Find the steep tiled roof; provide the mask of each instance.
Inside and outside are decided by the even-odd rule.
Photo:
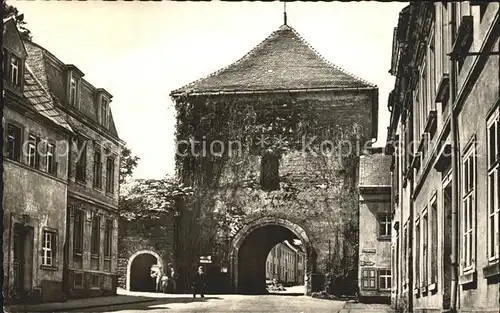
[[[68,123],[60,110],[55,107],[52,101],[49,91],[44,88],[40,82],[31,71],[30,67],[26,65],[24,72],[24,95],[28,100],[35,110],[43,116],[49,119],[56,124],[72,132],[72,129]]]
[[[374,187],[391,186],[391,172],[390,168],[391,164],[391,156],[382,154],[371,154],[360,156],[359,171],[359,187]]]
[[[25,44],[28,53],[26,61],[29,65],[39,81],[46,90],[50,90],[48,83],[46,67],[45,66],[45,62],[43,54],[43,49],[37,45],[31,42],[27,41]]]
[[[183,93],[207,93],[247,91],[267,91],[307,89],[346,88],[376,88],[376,86],[353,75],[326,60],[320,55],[291,27],[287,25],[283,25],[242,58],[234,63],[206,77],[193,82],[172,92],[173,96]]]
[[[56,59],[62,66],[64,63],[46,49],[33,42],[26,41],[26,46],[28,54],[26,62],[31,68],[33,73],[43,88],[49,92],[52,101],[56,107],[65,107],[64,100],[59,98],[53,89],[55,85],[60,84],[57,80],[48,76],[48,69],[52,66],[47,64],[47,55],[51,56],[52,59]],[[109,132],[117,138],[119,138],[113,119],[112,111],[110,113],[110,125]],[[86,105],[85,108],[88,109],[96,110],[96,107],[93,102],[90,103],[82,103],[82,105]],[[92,112],[95,114],[85,114],[82,109],[80,112],[87,117],[95,120],[98,112]],[[86,101],[89,99],[93,99],[93,97],[81,97]],[[69,125],[72,125],[72,121],[68,121]],[[73,127],[75,129],[79,129],[74,127]]]

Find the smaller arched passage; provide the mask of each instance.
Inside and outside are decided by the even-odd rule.
[[[265,217],[252,221],[241,229],[232,240],[230,269],[231,278],[234,291],[238,293],[252,293],[256,294],[265,292],[265,263],[267,256],[270,251],[276,244],[285,240],[298,239],[302,242],[305,251],[305,293],[310,295],[311,289],[311,274],[315,272],[316,268],[316,253],[312,243],[309,237],[302,227],[285,219],[270,217]]]
[[[150,270],[152,265],[157,265],[163,269],[163,263],[161,258],[156,252],[149,250],[141,250],[133,254],[129,259],[127,264],[126,281],[126,290],[133,291],[155,291],[152,290],[155,286],[150,276]]]

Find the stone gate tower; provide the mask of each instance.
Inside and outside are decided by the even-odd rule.
[[[177,260],[178,266],[187,278],[195,270],[200,256],[212,255],[209,273],[221,290],[228,288],[241,293],[258,293],[265,290],[265,261],[268,253],[275,244],[287,239],[299,239],[306,256],[306,293],[324,288],[322,282],[326,272],[341,271],[356,284],[357,258],[357,160],[366,142],[372,142],[377,135],[378,87],[359,78],[324,60],[292,27],[284,24],[238,61],[216,72],[172,92],[177,111],[177,171],[184,183],[194,187],[194,197],[186,206],[178,231],[180,240]]]

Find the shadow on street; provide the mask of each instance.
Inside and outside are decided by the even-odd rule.
[[[213,300],[222,300],[222,298],[213,296],[205,296],[204,298],[200,298],[199,296],[195,298],[187,296],[185,297],[171,297],[173,298],[161,297],[161,298],[150,296],[142,296],[142,298],[150,298],[151,301],[137,303],[133,303],[112,305],[104,307],[96,307],[88,310],[87,312],[111,312],[127,310],[135,311],[162,310],[169,310],[169,308],[164,305],[173,304],[179,304],[183,303],[186,304],[199,302],[197,303],[207,302]],[[83,312],[81,308],[80,309],[68,310],[74,312]]]

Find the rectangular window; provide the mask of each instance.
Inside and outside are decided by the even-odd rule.
[[[91,253],[94,257],[95,256],[99,255],[100,241],[100,216],[94,214],[92,217],[92,221],[91,242]]]
[[[106,192],[109,193],[113,194],[114,192],[114,173],[115,175],[114,165],[115,159],[112,157],[108,157],[106,161]]]
[[[27,165],[33,168],[38,168],[39,164],[40,156],[38,148],[39,144],[39,138],[35,135],[30,133],[28,141],[27,154]]]
[[[437,88],[436,83],[436,73],[438,69],[436,65],[435,40],[435,37],[433,33],[429,40],[429,65],[430,63],[429,69],[430,73],[429,77],[430,97],[431,104],[430,106],[431,110],[435,110],[435,106],[436,88]]]
[[[55,266],[55,259],[56,241],[57,233],[51,231],[45,230],[43,231],[42,244],[42,265],[47,266]]]
[[[86,142],[82,139],[78,139],[77,144],[77,149],[76,172],[76,178],[78,181],[85,182],[86,180],[86,160],[87,146]]]
[[[21,128],[12,124],[8,124],[7,129],[7,156],[8,158],[16,161],[20,161],[21,150],[22,134]]]
[[[431,232],[431,252],[430,250],[431,258],[431,283],[437,283],[438,273],[438,217],[437,198],[434,198],[431,204],[431,225],[432,223]]]
[[[57,169],[54,156],[55,152],[55,145],[51,143],[48,143],[47,145],[46,158],[46,171],[51,174],[55,174],[57,173]]]
[[[84,211],[80,210],[75,210],[74,214],[73,227],[73,252],[79,254],[81,254],[83,250],[83,235],[84,227],[83,229],[84,223]]]
[[[99,288],[100,284],[100,278],[99,274],[92,274],[91,277],[91,288]]]
[[[267,154],[262,157],[261,162],[261,173],[260,178],[262,189],[268,191],[275,190],[279,190],[279,161],[278,157],[272,154]]]
[[[386,214],[385,214],[381,216],[380,215],[379,224],[379,237],[390,237],[391,233],[391,220],[390,215]]]
[[[425,60],[422,66],[422,79],[421,77],[422,83],[422,92],[421,96],[422,110],[422,123],[421,128],[423,134],[424,130],[427,120],[429,113],[430,108],[429,103],[429,92],[428,94],[429,83],[427,74],[427,70],[428,68],[426,63]]]
[[[417,139],[421,137],[422,129],[422,111],[421,107],[420,90],[421,83],[418,81],[414,90],[414,104],[413,111],[415,112],[414,117],[414,139],[415,137]]]
[[[428,278],[428,251],[429,247],[428,240],[428,218],[427,209],[423,209],[425,210],[423,214],[422,221],[422,238],[422,260],[423,264],[422,273],[422,286],[427,286]]]
[[[101,122],[104,127],[108,127],[108,122],[109,120],[108,115],[109,105],[109,101],[103,97],[102,99],[101,106]]]
[[[111,258],[112,246],[112,242],[113,242],[112,238],[113,232],[113,220],[107,220],[106,222],[104,238],[104,257],[107,258]]]
[[[415,289],[418,289],[420,286],[420,272],[421,274],[420,267],[420,257],[421,259],[420,250],[421,252],[420,246],[421,242],[420,237],[420,223],[419,219],[416,220],[415,231]]]
[[[382,290],[389,290],[391,287],[391,270],[389,269],[380,269],[379,272],[379,289]]]
[[[94,155],[94,160],[93,181],[94,187],[99,188],[103,187],[102,186],[102,164],[101,155],[100,151],[95,150]],[[97,146],[96,149],[100,149]]]
[[[376,289],[376,269],[372,268],[366,269],[362,269],[362,288],[365,289]]]
[[[74,278],[73,283],[74,281],[74,287],[81,288],[83,288],[83,273],[79,272],[75,272],[74,274]]]
[[[21,62],[19,58],[12,54],[10,56],[10,66],[9,70],[10,76],[10,83],[11,83],[16,86],[20,86],[20,66]]]
[[[442,47],[441,48],[442,52],[441,55],[442,59],[441,61],[442,63],[443,73],[448,73],[448,68],[449,56],[447,55],[450,51],[448,40],[449,36],[448,31],[448,25],[449,21],[448,14],[447,3],[442,3],[441,8],[442,8],[441,13],[442,13],[441,18],[441,43]]]
[[[71,74],[70,81],[69,95],[70,105],[71,105],[75,106],[77,103],[77,83],[76,78],[72,75]]]
[[[488,258],[490,262],[498,260],[500,252],[499,232],[500,216],[499,192],[500,190],[499,179],[500,137],[499,109],[487,122],[487,141],[488,145],[487,149],[488,153],[488,238]]]
[[[474,143],[471,146],[464,155],[462,167],[463,186],[463,193],[461,218],[462,222],[462,271],[466,272],[473,269],[474,265],[475,247],[475,218],[476,214],[475,199],[475,155],[473,147]]]

